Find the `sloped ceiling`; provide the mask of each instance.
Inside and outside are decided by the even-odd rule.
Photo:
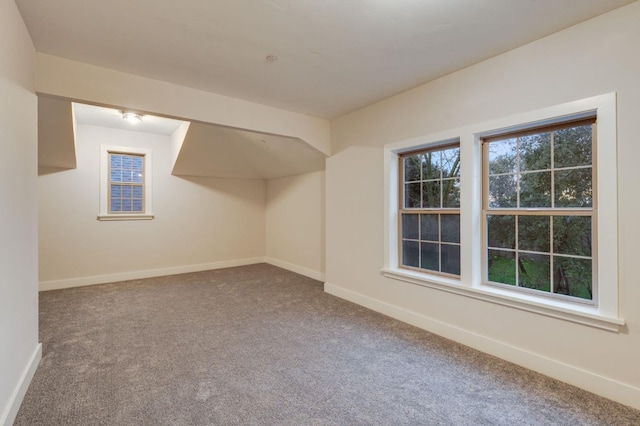
[[[301,174],[324,169],[325,155],[310,146],[300,139],[228,128],[216,125],[193,122],[190,126],[173,170],[173,175],[210,176],[229,178],[258,179],[270,179]]]
[[[298,138],[268,134],[239,129],[235,129],[207,123],[194,122],[189,125],[173,168],[173,175],[242,179],[270,179],[301,174],[324,169],[325,155]],[[131,125],[123,119],[119,108],[108,108],[77,103],[64,99],[39,96],[39,175],[76,168],[74,125],[92,125],[139,132],[172,135],[184,121],[178,119],[162,117],[146,114],[141,123]]]

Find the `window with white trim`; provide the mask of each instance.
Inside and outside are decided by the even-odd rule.
[[[575,301],[595,302],[594,293],[598,289],[594,279],[593,244],[596,228],[593,218],[596,201],[593,184],[593,164],[595,116],[582,121],[559,123],[549,127],[524,130],[483,139],[483,218],[486,248],[484,264],[485,280],[490,284],[508,285],[521,290],[536,291],[550,296],[571,298]]]
[[[383,276],[398,280],[539,314],[613,331],[625,323],[618,310],[618,246],[616,93],[610,93],[537,110],[385,145],[385,242]],[[442,151],[453,146],[459,147],[459,170],[453,175],[426,171],[428,154]],[[459,249],[459,274],[443,267],[442,246],[455,244]],[[443,228],[443,218],[459,216],[459,242],[449,241],[442,236],[450,231]],[[447,179],[457,179],[456,207],[447,204],[443,190]]]
[[[116,152],[109,152],[108,210],[109,214],[134,213],[144,213],[144,175],[145,174],[144,163],[145,155]]]
[[[400,203],[400,252],[401,266],[407,268],[432,271],[456,276],[460,274],[460,152],[458,144],[439,147],[401,154],[399,167],[402,197]]]
[[[153,215],[151,211],[151,154],[150,150],[144,149],[123,147],[101,146],[101,155],[100,186],[100,212],[98,216],[98,220],[121,220],[152,219]]]

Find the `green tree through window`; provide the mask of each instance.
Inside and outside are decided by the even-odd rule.
[[[594,119],[586,122],[569,123],[544,129],[489,138],[483,141],[486,168],[484,212],[486,231],[486,277],[489,282],[502,284],[593,301],[593,250],[592,246],[594,197],[593,190],[593,135]]]
[[[402,267],[454,275],[460,275],[460,150],[457,144],[400,155],[400,179],[403,194],[400,209],[400,263]]]

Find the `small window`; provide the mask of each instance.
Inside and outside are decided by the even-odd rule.
[[[150,150],[121,147],[109,147],[103,146],[101,156],[100,209],[99,220],[153,219],[153,215],[151,211],[151,154]]]
[[[129,213],[144,213],[144,155],[109,152],[109,206],[108,210],[110,214]]]
[[[400,167],[401,198],[399,207],[400,221],[400,263],[402,267],[458,276],[460,272],[460,150],[458,144],[407,153],[399,155]]]
[[[595,118],[584,121],[559,124],[549,127],[491,137],[483,140],[484,164],[484,204],[483,208],[486,242],[485,278],[488,283],[511,286],[530,291],[592,303],[596,289],[594,267],[596,222],[594,218],[595,197],[593,179]]]

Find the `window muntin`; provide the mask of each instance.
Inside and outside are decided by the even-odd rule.
[[[402,187],[400,205],[400,227],[399,262],[401,267],[458,276],[460,272],[460,149],[457,144],[402,154],[400,158],[400,182]]]
[[[384,265],[380,272],[387,278],[497,304],[610,331],[618,331],[625,322],[619,311],[617,181],[617,160],[616,93],[608,93],[566,103],[451,129],[439,133],[398,141],[385,145],[384,165],[385,169],[384,224]],[[545,291],[536,291],[511,285],[488,283],[486,269],[487,248],[486,243],[485,205],[487,176],[486,161],[483,157],[483,143],[499,135],[521,136],[518,132],[531,134],[542,128],[550,132],[556,124],[584,119],[597,116],[597,124],[594,128],[592,151],[592,212],[586,212],[591,216],[592,236],[592,300],[566,296],[558,296]],[[466,177],[461,186],[461,254],[462,262],[460,276],[449,276],[401,266],[400,209],[402,205],[403,193],[400,157],[446,140],[460,141],[461,156],[465,158],[460,173]],[[534,208],[521,208],[520,215],[546,215]],[[573,216],[581,216],[582,208],[564,208]],[[502,209],[494,208],[492,214],[505,213]]]
[[[154,220],[153,208],[152,173],[152,150],[144,148],[122,146],[100,145],[100,191],[98,221],[144,220]]]
[[[130,213],[144,213],[144,184],[144,155],[136,154],[113,152],[109,152],[109,159],[108,212],[111,214]]]
[[[483,212],[486,238],[485,281],[492,284],[512,286],[520,289],[595,304],[596,279],[593,244],[595,232],[593,159],[595,118],[586,121],[567,123],[546,128],[488,138],[483,141],[485,176]]]

